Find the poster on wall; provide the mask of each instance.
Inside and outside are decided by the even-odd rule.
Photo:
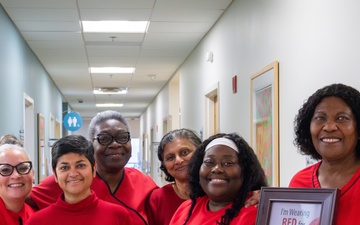
[[[264,170],[268,180],[268,185],[275,187],[279,186],[279,156],[278,141],[279,137],[278,126],[278,104],[279,100],[278,81],[278,62],[275,61],[262,69],[251,77],[250,91],[251,117],[251,125],[250,123],[251,131],[251,145],[255,152]]]
[[[48,166],[45,150],[45,121],[44,116],[40,113],[38,113],[37,116],[37,125],[38,145],[38,151],[37,156],[38,154],[37,174],[38,182],[39,182],[47,176],[47,164]]]

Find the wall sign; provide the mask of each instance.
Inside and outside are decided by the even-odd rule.
[[[71,112],[64,116],[63,122],[65,129],[66,129],[70,131],[75,131],[81,128],[82,124],[82,119],[80,115],[77,113],[75,112]]]

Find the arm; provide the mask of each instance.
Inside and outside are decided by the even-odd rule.
[[[39,209],[39,208],[33,200],[30,195],[28,195],[25,200],[25,203],[29,205],[30,207],[34,209],[34,211],[38,211]]]
[[[33,187],[30,193],[30,196],[26,198],[26,202],[27,204],[28,202],[31,207],[36,207],[33,209],[42,209],[53,203],[57,201],[58,197],[64,192],[62,190],[56,182],[54,176],[50,175],[43,180],[37,185]]]
[[[257,207],[260,200],[260,192],[261,194],[260,190],[256,190],[252,192],[252,196],[248,199],[246,200],[245,204],[245,208],[247,208],[251,206]]]

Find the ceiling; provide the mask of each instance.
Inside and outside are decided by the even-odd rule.
[[[78,112],[84,118],[92,118],[97,112],[108,108],[96,108],[95,103],[122,103],[123,107],[114,109],[121,112],[126,118],[138,118],[187,57],[222,14],[233,0],[0,0],[1,4],[17,27],[28,44],[39,59],[63,95],[64,101],[69,103],[73,111]],[[128,34],[114,33],[82,33],[81,20],[92,21],[107,20],[151,21],[146,34],[132,33]],[[135,72],[130,74],[94,74],[90,73],[89,67],[135,67]],[[92,90],[99,87],[117,88],[129,90],[126,95],[94,95]]]

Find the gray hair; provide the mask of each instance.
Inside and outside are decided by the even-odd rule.
[[[24,148],[16,144],[4,144],[0,146],[0,155],[7,150],[11,149],[15,149],[25,153],[29,160],[31,160],[31,159],[28,153],[26,152]]]
[[[1,137],[0,138],[0,145],[8,144],[12,144],[17,145],[21,147],[25,147],[23,145],[23,141],[19,139],[14,135],[10,134],[6,134]]]
[[[130,132],[130,128],[128,123],[127,121],[119,112],[111,110],[105,110],[107,111],[100,112],[95,116],[94,116],[89,125],[88,136],[89,136],[89,140],[93,140],[93,139],[95,135],[95,127],[101,123],[108,120],[113,119],[117,120],[125,125],[128,132]]]

